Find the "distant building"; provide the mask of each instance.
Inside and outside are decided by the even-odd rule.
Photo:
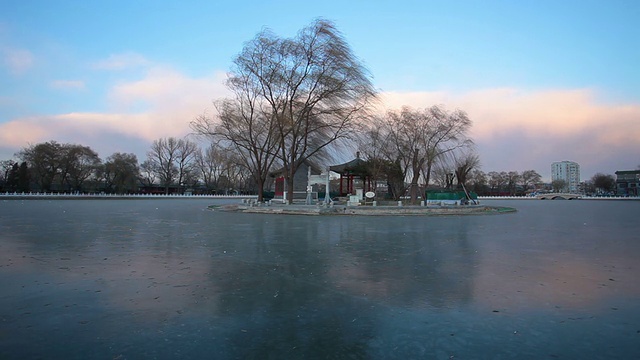
[[[616,179],[616,194],[620,196],[638,196],[638,189],[640,186],[640,170],[632,170],[628,171],[615,171]]]
[[[564,180],[566,184],[565,191],[572,193],[578,193],[580,185],[580,167],[578,163],[570,161],[562,161],[560,162],[555,162],[551,164],[551,177],[552,181],[559,180]]]

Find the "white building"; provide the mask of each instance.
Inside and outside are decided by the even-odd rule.
[[[551,181],[560,180],[564,180],[566,184],[564,191],[572,193],[576,193],[579,191],[580,177],[580,167],[578,163],[570,161],[563,161],[559,162],[553,162],[551,165]]]

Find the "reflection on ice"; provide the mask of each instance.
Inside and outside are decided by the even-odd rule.
[[[484,358],[545,357],[552,356],[604,358],[640,354],[637,344],[639,287],[636,260],[640,246],[632,240],[637,228],[616,229],[615,216],[589,229],[575,227],[568,237],[566,227],[556,226],[568,209],[548,207],[574,206],[566,223],[595,223],[593,212],[608,214],[613,210],[585,202],[527,203],[518,213],[500,216],[420,218],[314,217],[226,213],[204,210],[208,203],[186,200],[104,201],[28,201],[2,202],[0,209],[0,284],[4,290],[0,300],[0,357],[81,357],[98,352],[113,357],[203,358],[264,358],[265,353],[277,358]],[[611,234],[615,228],[616,239],[603,245],[597,234]],[[544,222],[549,211],[556,215]],[[540,226],[531,226],[533,216]]]

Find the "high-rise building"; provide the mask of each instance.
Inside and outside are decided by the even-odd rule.
[[[580,167],[578,163],[570,161],[563,161],[559,162],[553,162],[551,165],[551,177],[552,181],[558,180],[562,180],[566,183],[564,191],[572,193],[576,193],[579,191],[580,177]]]

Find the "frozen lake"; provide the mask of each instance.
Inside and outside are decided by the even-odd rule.
[[[439,217],[330,217],[227,213],[206,210],[213,200],[0,200],[0,359],[62,358],[67,359],[181,359],[635,359],[640,355],[640,201],[483,201],[487,204],[517,207],[513,214]]]

